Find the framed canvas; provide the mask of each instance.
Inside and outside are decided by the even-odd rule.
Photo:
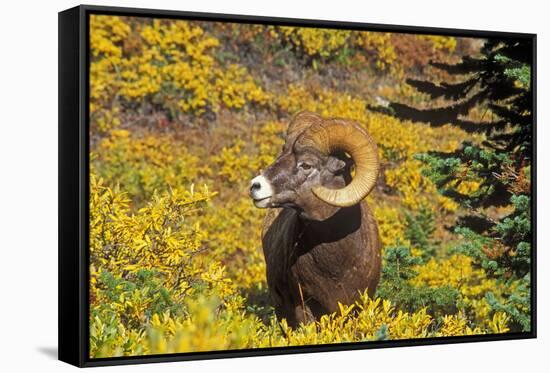
[[[536,36],[532,34],[450,29],[91,6],[80,6],[59,13],[59,360],[82,367],[90,366],[531,338],[536,336],[535,144]]]

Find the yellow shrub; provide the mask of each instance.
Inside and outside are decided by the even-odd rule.
[[[201,224],[208,233],[207,240],[207,245],[214,255],[227,263],[227,274],[243,289],[255,288],[265,290],[265,264],[261,250],[261,240],[260,233],[265,212],[254,207],[245,193],[234,192],[238,195],[233,197],[233,201],[225,201],[224,203],[216,204],[209,214],[201,218]]]
[[[209,105],[213,111],[218,111],[221,105],[230,108],[240,109],[248,103],[266,104],[270,97],[252,78],[244,67],[234,64],[225,67],[213,57],[212,50],[219,46],[219,40],[208,34],[194,22],[179,20],[154,20],[148,23],[138,21],[134,18],[102,15],[91,15],[90,27],[92,59],[90,69],[90,106],[92,125],[96,125],[101,133],[119,125],[119,121],[109,120],[107,112],[119,110],[119,106],[128,102],[140,105],[146,99],[161,104],[175,116],[175,111],[203,113]]]
[[[307,55],[314,56],[328,57],[342,48],[347,42],[352,32],[348,31],[328,29],[280,26],[276,29],[282,34],[282,36],[304,51]]]
[[[455,50],[457,43],[456,38],[452,37],[436,35],[416,35],[416,38],[420,40],[426,40],[430,42],[435,50],[444,50],[448,52],[451,52]]]
[[[204,268],[214,269],[214,267],[203,267],[199,257],[193,263],[197,267],[187,267],[184,274],[181,270],[200,252],[203,233],[198,224],[190,227],[185,225],[186,216],[192,214],[209,200],[213,194],[206,188],[201,191],[174,189],[162,196],[154,195],[152,201],[135,214],[130,214],[129,201],[124,194],[118,190],[104,186],[102,181],[92,174],[90,180],[90,260],[93,274],[105,270],[117,274],[136,271],[140,269],[154,269],[164,275],[166,285],[179,291],[186,291],[192,278],[200,277],[207,282],[218,281],[205,277]]]
[[[215,92],[220,92],[219,98],[214,96],[215,100],[219,99],[226,107],[231,108],[239,109],[243,107],[248,103],[255,103],[265,105],[272,97],[256,84],[245,68],[234,64],[230,64],[225,71],[219,71],[214,86]],[[213,103],[218,104],[217,100]]]
[[[443,317],[443,322],[441,327],[435,336],[441,337],[458,336],[462,336],[480,334],[484,334],[482,330],[478,327],[472,329],[468,324],[468,320],[463,314],[459,313],[458,315],[448,315]]]
[[[355,40],[355,44],[360,47],[364,48],[368,51],[373,51],[376,55],[376,65],[380,70],[385,70],[392,66],[397,59],[397,55],[391,42],[392,33],[372,32],[358,32]]]
[[[430,259],[426,264],[417,266],[414,270],[419,274],[410,281],[415,286],[426,285],[432,287],[450,286],[458,290],[461,296],[461,302],[474,313],[470,317],[481,327],[493,330],[506,328],[507,319],[502,316],[496,316],[496,312],[493,316],[498,318],[498,322],[491,319],[491,309],[485,297],[488,292],[492,292],[496,297],[500,299],[503,293],[510,290],[498,284],[496,280],[488,277],[483,269],[474,267],[473,259],[471,257],[459,254],[455,254],[448,258],[439,260],[434,258]]]
[[[210,157],[210,162],[216,166],[216,175],[230,185],[234,185],[239,181],[247,183],[251,178],[273,162],[280,151],[284,142],[283,138],[283,134],[286,130],[286,125],[278,122],[268,122],[263,125],[251,130],[252,134],[253,144],[247,144],[244,140],[240,139],[235,140],[231,146],[222,147],[220,153]]]
[[[432,195],[436,194],[436,189],[434,184],[427,178],[421,175],[419,171],[422,166],[421,162],[413,159],[410,159],[405,161],[397,168],[386,170],[385,175],[387,184],[397,189],[402,195],[402,202],[404,206],[416,211],[422,206],[427,205],[427,199],[421,194],[431,193]]]
[[[405,237],[405,228],[406,230],[405,218],[399,209],[380,203],[373,203],[372,205],[375,217],[378,224],[379,231],[382,247],[392,246],[397,244],[410,245],[409,241]]]
[[[232,349],[288,346],[365,341],[380,339],[400,339],[426,337],[433,335],[428,329],[434,322],[424,309],[412,314],[396,311],[389,302],[378,299],[370,299],[365,295],[351,306],[340,305],[340,311],[323,317],[317,322],[299,326],[297,329],[290,329],[285,320],[278,322],[272,317],[267,324],[262,323],[255,315],[244,312],[243,299],[238,297],[228,298],[227,302],[221,302],[218,298],[201,296],[190,298],[187,302],[188,316],[173,316],[169,313],[156,314],[152,316],[145,329],[141,331],[130,330],[121,325],[116,341],[125,345],[114,344],[110,346],[111,350],[98,348],[96,357],[221,350]],[[105,331],[105,326],[100,319],[92,321],[94,335]]]
[[[202,175],[208,175],[212,172],[208,165],[201,164],[199,157],[189,152],[185,147],[178,146],[172,135],[152,135],[132,136],[128,130],[112,130],[109,136],[101,140],[92,154],[92,164],[95,170],[108,184],[113,186],[118,184],[135,202],[142,203],[153,195],[155,191],[160,192],[183,185],[188,185],[194,182]]]

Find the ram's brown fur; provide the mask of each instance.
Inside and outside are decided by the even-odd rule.
[[[264,220],[262,241],[266,264],[267,279],[270,295],[278,318],[285,318],[291,327],[318,319],[325,314],[338,311],[338,303],[351,304],[366,290],[371,297],[374,293],[379,282],[381,266],[380,245],[377,223],[365,200],[348,207],[335,207],[319,199],[308,197],[309,210],[314,210],[317,218],[313,219],[305,215],[301,209],[294,207],[270,208]],[[348,167],[346,175],[335,177],[326,187],[342,188],[351,177]],[[287,143],[295,141],[297,135],[291,128],[287,134]],[[292,147],[286,146],[282,153],[292,151]]]

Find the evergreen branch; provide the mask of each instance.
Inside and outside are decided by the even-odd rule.
[[[389,107],[392,113],[396,116],[402,119],[411,120],[417,122],[422,122],[427,123],[434,127],[439,127],[451,123],[456,123],[458,115],[467,115],[471,109],[487,98],[487,94],[486,91],[481,91],[464,101],[450,106],[432,109],[417,109],[404,104],[396,103],[391,103]],[[464,123],[464,127],[469,129],[472,132],[477,131],[475,132],[483,131],[483,129],[478,129],[468,124]]]
[[[452,75],[462,75],[479,71],[486,62],[486,59],[477,59],[469,56],[465,56],[460,63],[454,64],[449,64],[441,62],[434,61],[430,61],[429,64],[436,68],[444,71]]]
[[[449,84],[444,82],[439,85],[430,82],[413,79],[407,79],[407,83],[421,92],[429,95],[433,99],[442,97],[449,100],[458,100],[467,96],[471,90],[479,81],[479,77],[475,77],[456,84]]]

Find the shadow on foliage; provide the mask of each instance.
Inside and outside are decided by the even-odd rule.
[[[245,298],[245,307],[247,311],[251,313],[256,315],[265,325],[270,325],[270,319],[275,315],[274,310],[271,304],[271,300],[267,288],[263,289],[253,288],[246,288],[241,291],[241,295]]]

